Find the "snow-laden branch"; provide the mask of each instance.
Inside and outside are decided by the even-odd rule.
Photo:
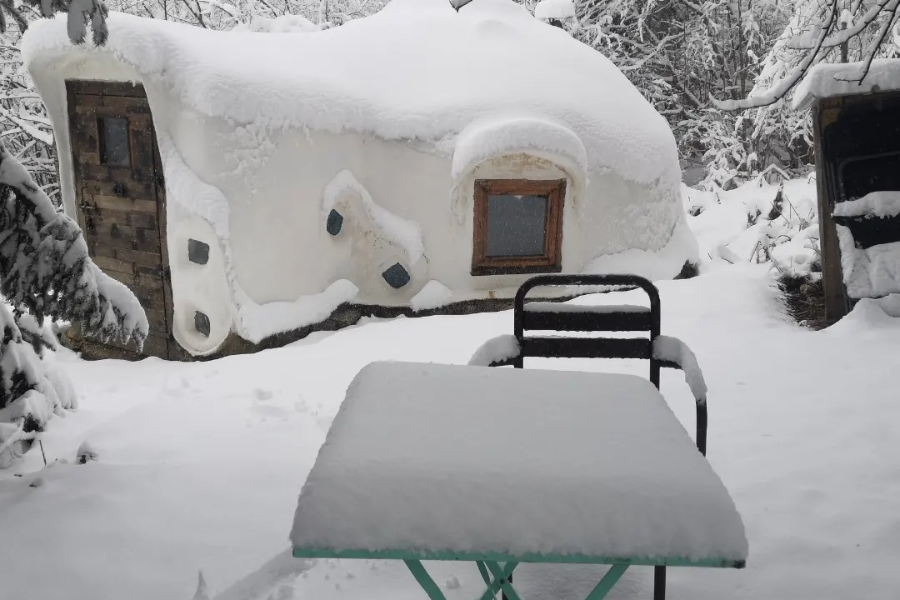
[[[880,0],[877,4],[872,7],[851,26],[832,34],[826,37],[822,44],[823,48],[834,48],[846,43],[855,37],[860,35],[886,11],[895,12],[898,5],[898,0]],[[789,43],[788,47],[792,49],[803,50],[812,49],[812,46],[807,46],[800,44],[798,39],[798,44],[794,45]],[[835,28],[832,24],[832,27],[827,28],[826,32],[830,31]]]
[[[53,145],[53,137],[51,133],[43,131],[27,122],[21,118],[13,114],[0,105],[0,115],[12,122],[22,130],[27,135],[47,145]]]
[[[754,94],[747,98],[740,100],[719,100],[711,97],[714,106],[719,109],[731,111],[758,108],[774,104],[786,96],[804,77],[812,65],[820,61],[830,49],[824,47],[828,34],[835,26],[839,12],[837,0],[831,0],[829,4],[829,13],[824,25],[819,31],[817,40],[811,51],[785,76],[776,82],[773,86],[762,92]],[[894,3],[900,2],[900,0],[888,0]]]
[[[57,211],[48,197],[34,182],[25,168],[0,143],[0,293],[16,307],[24,307],[41,323],[45,317],[65,319],[80,324],[87,334],[126,343],[133,341],[140,347],[148,333],[148,322],[142,307],[127,287],[103,273],[91,260],[85,240],[78,225],[65,214]]]

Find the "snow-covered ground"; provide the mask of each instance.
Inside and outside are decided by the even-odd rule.
[[[11,471],[0,472],[1,597],[49,600],[190,600],[202,569],[212,600],[421,600],[425,596],[402,564],[364,561],[300,561],[287,556],[287,539],[298,494],[351,378],[368,362],[387,359],[464,363],[485,339],[512,331],[511,312],[368,322],[339,332],[316,334],[289,347],[203,363],[82,361],[69,354],[59,357],[80,393],[81,409],[53,421],[42,440],[48,461],[59,461],[44,470],[39,450]],[[818,333],[798,327],[785,316],[767,265],[728,264],[711,253],[747,228],[737,223],[739,211],[723,202],[691,220],[709,257],[699,278],[661,283],[664,333],[682,338],[694,349],[709,386],[710,420],[709,459],[732,494],[747,527],[751,555],[746,570],[670,569],[670,599],[897,599],[900,587],[896,566],[900,553],[900,410],[896,391],[900,322],[866,300],[838,325]],[[517,570],[517,586],[528,600],[582,598],[603,568],[543,567]],[[476,570],[457,565],[435,565],[432,572],[450,600],[477,598],[484,587]],[[681,376],[666,371],[662,391],[686,427],[693,431],[693,399]],[[648,568],[629,571],[611,598],[648,598],[652,587]],[[567,369],[645,372],[646,363],[561,361],[536,365]],[[580,303],[640,304],[642,295],[633,292],[581,297]],[[73,464],[77,448],[87,439],[99,457],[95,463]],[[753,202],[748,191],[734,203]]]

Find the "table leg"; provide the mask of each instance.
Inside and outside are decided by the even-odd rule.
[[[439,587],[425,569],[419,560],[404,560],[408,568],[431,600],[447,600],[441,591]]]
[[[511,584],[512,580],[512,573],[518,563],[507,563],[501,568],[498,562],[491,561],[485,561],[485,564],[495,578],[495,583],[499,581],[502,591],[504,600],[522,600]]]
[[[654,569],[654,591],[653,600],[665,600],[666,594],[666,567],[662,566],[656,566]]]
[[[589,594],[585,600],[602,600],[617,583],[629,566],[627,563],[618,563],[611,566],[610,568],[601,580]]]

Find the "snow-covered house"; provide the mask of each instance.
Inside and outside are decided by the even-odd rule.
[[[831,322],[843,317],[858,299],[900,293],[900,134],[900,59],[884,59],[872,63],[822,64],[813,68],[795,92],[794,105],[799,109],[813,108],[821,252],[826,305],[826,319]]]
[[[48,108],[58,143],[65,210],[79,217],[97,264],[133,288],[148,309],[152,328],[146,352],[163,356],[211,354],[236,338],[253,343],[326,320],[338,306],[398,307],[416,311],[509,297],[529,273],[631,271],[653,278],[675,277],[696,254],[696,244],[685,223],[679,191],[680,173],[674,140],[667,123],[606,58],[508,0],[476,0],[456,12],[446,0],[395,0],[377,15],[324,31],[284,33],[217,32],[112,13],[107,46],[75,48],[68,42],[63,19],[35,24],[23,41],[23,57]]]

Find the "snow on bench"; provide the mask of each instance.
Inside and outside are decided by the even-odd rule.
[[[729,494],[655,387],[649,381],[630,375],[505,369],[409,363],[372,363],[354,378],[300,495],[290,540],[298,551],[362,557],[373,553],[415,555],[496,553],[505,556],[595,558],[572,562],[601,562],[600,557],[743,562],[749,552],[744,527]]]
[[[858,248],[850,228],[842,225],[836,225],[841,257],[843,280],[849,296],[856,299],[871,297],[878,297],[900,292],[900,242],[880,244],[866,248]]]
[[[860,198],[836,203],[833,212],[834,217],[860,218],[886,218],[900,215],[900,191],[880,191],[870,193]]]

